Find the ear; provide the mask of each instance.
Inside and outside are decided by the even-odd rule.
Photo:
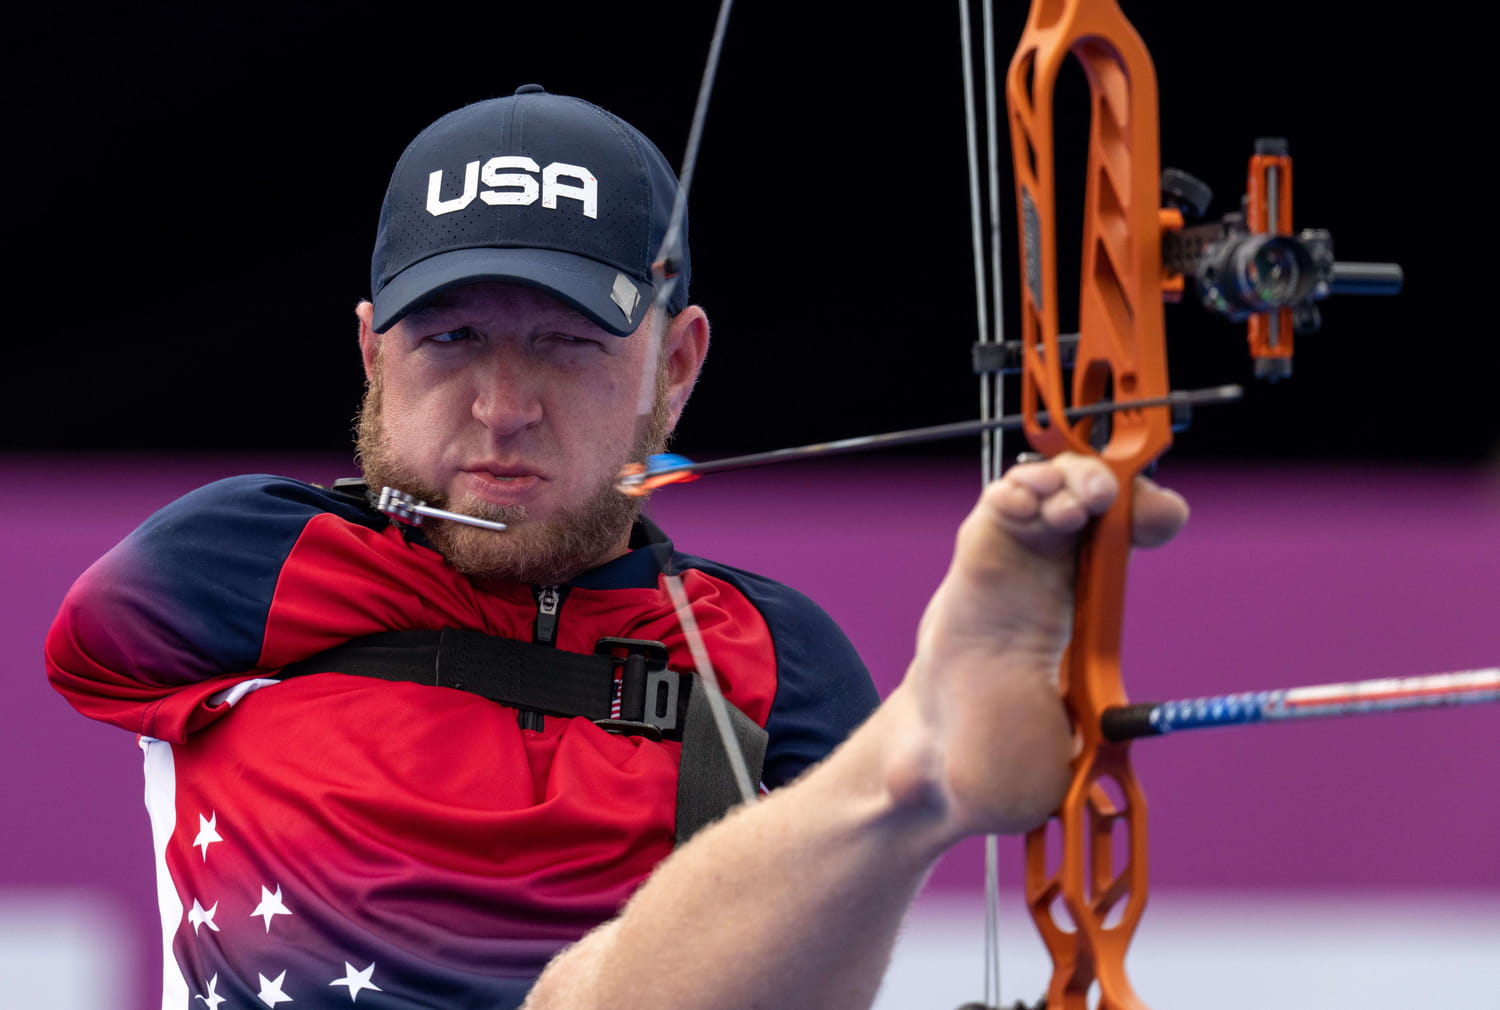
[[[360,301],[356,308],[356,313],[359,323],[359,341],[366,378],[372,380],[375,359],[378,352],[381,338],[373,329],[373,304],[368,301]]]
[[[663,338],[663,354],[667,356],[668,382],[667,395],[674,429],[692,391],[708,350],[710,334],[706,313],[698,306],[690,305],[674,318]]]

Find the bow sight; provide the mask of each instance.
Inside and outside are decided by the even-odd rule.
[[[1332,294],[1395,295],[1402,287],[1403,273],[1399,263],[1336,262],[1331,233],[1324,229],[1305,229],[1292,234],[1291,158],[1284,138],[1261,138],[1256,141],[1240,211],[1225,213],[1218,221],[1188,226],[1184,221],[1203,217],[1212,199],[1212,188],[1190,174],[1171,167],[1162,170],[1162,291],[1167,302],[1181,301],[1187,276],[1192,278],[1203,307],[1234,322],[1246,322],[1256,378],[1273,381],[1291,376],[1294,335],[1310,335],[1322,325],[1317,303]],[[1006,341],[1001,344],[976,343],[973,347],[975,373],[1017,374],[1021,369],[1022,342]],[[1078,341],[1077,333],[1064,333],[1058,339],[1061,367],[1072,369]]]
[[[1308,229],[1292,234],[1292,171],[1287,142],[1279,137],[1256,140],[1241,211],[1226,214],[1217,222],[1184,227],[1184,216],[1202,217],[1212,197],[1209,187],[1187,173],[1169,167],[1162,172],[1162,236],[1163,290],[1169,301],[1180,300],[1185,276],[1192,276],[1203,306],[1234,321],[1247,321],[1256,377],[1272,381],[1290,376],[1293,334],[1307,335],[1318,330],[1322,318],[1315,303],[1333,294],[1393,295],[1399,292],[1403,278],[1398,263],[1339,263],[1334,260],[1332,236],[1326,229]]]

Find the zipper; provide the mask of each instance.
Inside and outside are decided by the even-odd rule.
[[[565,594],[561,587],[554,585],[534,587],[537,611],[533,641],[549,646],[555,645],[560,610]],[[534,710],[517,709],[517,720],[521,729],[539,731],[544,729],[545,723],[543,714]]]

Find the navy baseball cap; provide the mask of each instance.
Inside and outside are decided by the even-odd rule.
[[[449,288],[480,281],[508,281],[535,287],[567,303],[613,334],[625,336],[637,329],[656,295],[652,267],[665,238],[679,186],[673,169],[649,139],[613,114],[580,99],[548,93],[532,83],[511,96],[474,103],[441,117],[413,140],[397,163],[384,198],[371,267],[375,330],[382,333],[425,300]],[[689,268],[685,213],[669,273],[677,275],[666,308],[674,314],[687,306]]]

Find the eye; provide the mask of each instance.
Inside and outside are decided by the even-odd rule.
[[[606,345],[600,340],[593,337],[570,332],[556,331],[545,334],[541,339],[542,343],[566,349],[599,350],[607,350]]]
[[[470,327],[462,327],[441,332],[429,335],[424,338],[425,342],[440,344],[456,344],[476,340],[479,335]]]

